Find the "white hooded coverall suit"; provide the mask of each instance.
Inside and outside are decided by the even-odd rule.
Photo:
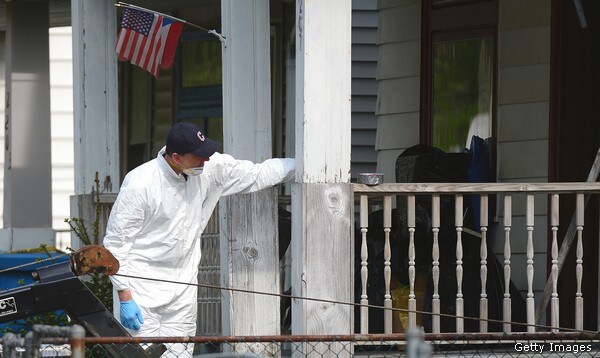
[[[194,336],[196,332],[197,308],[197,279],[201,253],[200,237],[220,197],[233,194],[254,192],[288,180],[294,175],[295,159],[269,159],[257,164],[246,160],[237,160],[226,154],[214,153],[206,163],[201,175],[186,177],[175,172],[164,159],[165,147],[156,158],[134,169],[126,175],[117,198],[112,208],[103,244],[121,264],[118,274],[189,283],[185,285],[158,281],[111,276],[114,290],[130,290],[134,300],[140,308],[144,321],[139,331],[130,331],[134,336]],[[114,299],[114,314],[119,314],[119,299]],[[190,353],[191,344],[186,348]]]

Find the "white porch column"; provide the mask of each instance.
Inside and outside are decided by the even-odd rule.
[[[54,245],[54,234],[52,229],[50,128],[49,42],[48,32],[49,24],[48,2],[28,2],[17,1],[6,3],[6,96],[4,190],[4,227],[0,232],[0,251],[30,248],[36,248],[41,244]]]
[[[297,162],[296,181],[292,191],[292,295],[353,303],[353,266],[352,193],[350,181],[351,120],[351,1],[345,0],[311,1],[298,0],[296,4],[296,158]],[[348,334],[353,332],[353,306],[294,299],[292,306],[292,334]]]
[[[222,0],[222,30],[227,42],[223,50],[223,93],[224,151],[239,159],[245,159],[260,162],[272,156],[271,124],[270,63],[269,40],[270,39],[269,0],[240,1],[236,0]],[[221,276],[223,286],[242,289],[275,293],[279,292],[279,274],[277,228],[277,197],[275,189],[267,189],[257,193],[233,196],[222,199],[220,204],[221,234]],[[280,330],[279,297],[224,291],[222,303],[223,335],[278,335]]]
[[[95,187],[95,173],[99,172],[100,190],[107,193],[118,192],[120,184],[119,169],[117,64],[117,57],[114,52],[117,28],[114,1],[108,0],[72,0],[71,6],[73,42],[74,120],[75,154],[74,162],[75,172],[75,196],[71,198],[71,217],[84,217],[83,195],[90,194]],[[75,248],[78,242],[73,242]]]

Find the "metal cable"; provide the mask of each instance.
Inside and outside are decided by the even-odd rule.
[[[308,297],[304,297],[284,294],[265,292],[235,288],[224,287],[216,285],[203,284],[199,283],[196,284],[170,280],[159,279],[129,275],[120,274],[116,273],[115,276],[161,282],[170,283],[222,290],[226,290],[234,292],[247,293],[285,298],[328,303],[352,306],[373,308],[380,309],[386,309],[395,312],[411,312],[406,308],[386,308],[381,306],[366,304],[366,305],[358,303]],[[477,317],[462,316],[461,318],[465,320],[470,320],[485,321],[491,323],[509,324],[523,326],[529,326],[551,330],[556,329],[563,331],[582,333],[598,333],[594,331],[581,330],[565,327],[555,327],[537,324],[530,324],[519,322],[509,322],[501,320],[491,319],[484,319]],[[44,259],[40,259],[32,262],[0,270],[0,274],[25,267],[55,260],[72,254],[63,254]],[[435,313],[416,310],[412,312],[420,314],[452,318],[457,318],[458,316],[450,314],[440,313]]]
[[[170,280],[152,278],[121,274],[118,273],[113,276],[116,276],[153,281],[208,288],[244,293],[247,293],[278,297],[328,303],[353,306],[383,309],[399,312],[412,312],[427,315],[433,315],[442,317],[457,318],[458,316],[450,314],[440,313],[435,313],[417,310],[413,311],[403,308],[388,308],[381,306],[367,304],[365,305],[358,303],[308,297],[303,297],[285,294],[274,293],[226,287],[215,285],[197,283],[197,284],[183,282]],[[552,330],[556,329],[569,332],[580,333],[587,333],[596,334],[599,332],[563,327],[555,327],[537,324],[530,324],[519,322],[509,322],[501,320],[491,319],[483,319],[478,317],[460,316],[465,320],[472,320],[489,322],[493,323],[508,324]]]

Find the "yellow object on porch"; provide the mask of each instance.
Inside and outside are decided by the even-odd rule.
[[[408,310],[408,301],[410,292],[410,288],[408,285],[404,285],[395,280],[392,284],[392,306],[400,310],[394,311],[392,320],[393,332],[404,332],[409,327]],[[426,276],[422,274],[416,274],[415,285],[414,291],[417,304],[417,311],[422,311],[424,301],[426,282]],[[422,324],[422,314],[417,313],[416,318],[416,324],[421,327]]]

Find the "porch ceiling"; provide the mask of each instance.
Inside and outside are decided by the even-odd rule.
[[[51,27],[67,26],[71,24],[71,0],[46,0],[49,2],[50,12],[50,17],[49,19]],[[6,4],[10,0],[0,0],[0,31],[6,31]]]
[[[194,12],[198,14],[206,13],[214,14],[215,12],[220,13],[220,0],[174,0],[170,1],[158,0],[125,0],[124,2],[152,9],[159,12],[172,13],[182,9],[194,9],[203,10]],[[50,27],[67,26],[71,25],[71,0],[39,0],[49,2],[50,10]],[[5,31],[6,27],[6,3],[11,0],[0,0],[0,31]],[[202,19],[194,19],[203,23]],[[186,18],[186,20],[191,21],[191,19]]]

